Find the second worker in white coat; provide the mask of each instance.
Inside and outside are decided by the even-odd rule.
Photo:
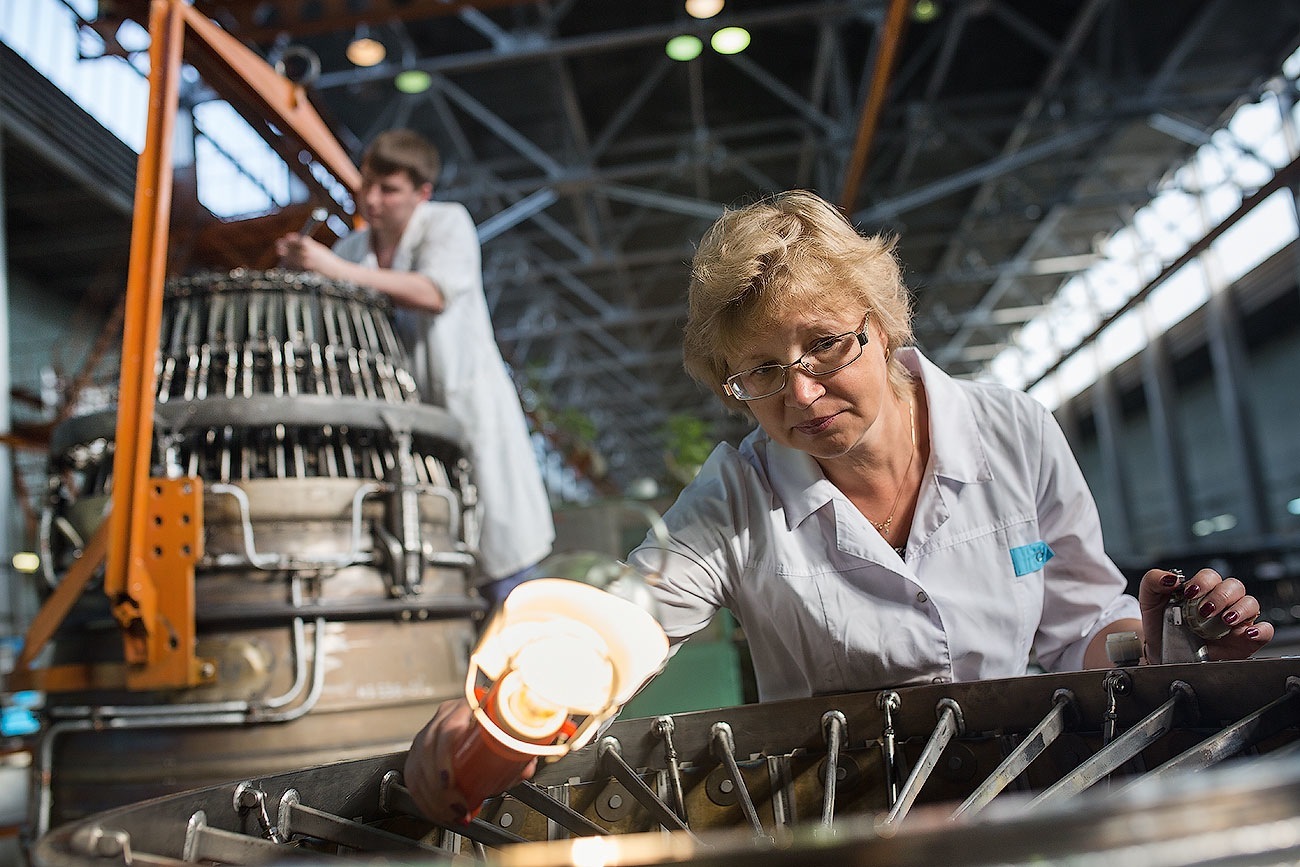
[[[388,295],[395,305],[394,325],[409,354],[423,401],[442,406],[466,429],[479,496],[481,593],[495,603],[530,575],[535,565],[550,553],[554,538],[553,516],[516,388],[497,347],[482,284],[480,248],[473,219],[461,203],[430,201],[440,167],[438,152],[426,139],[409,130],[389,130],[377,136],[363,155],[359,209],[367,225],[341,239],[332,250],[310,238],[291,233],[277,241],[277,249],[287,266],[313,271],[331,279],[361,285]]]

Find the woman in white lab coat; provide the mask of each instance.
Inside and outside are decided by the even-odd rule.
[[[1153,569],[1143,577],[1136,600],[1103,549],[1096,507],[1052,414],[1028,396],[1003,387],[952,380],[911,347],[910,303],[890,241],[860,235],[837,209],[811,193],[796,190],[724,214],[702,240],[693,262],[684,353],[688,373],[758,425],[738,446],[720,445],[664,517],[666,537],[651,535],[629,558],[650,578],[662,625],[674,644],[688,639],[724,606],[737,615],[750,646],[762,701],[924,683],[1024,675],[1032,659],[1052,671],[1107,666],[1106,636],[1129,630],[1145,636],[1144,662],[1160,662],[1162,609],[1175,590],[1197,600],[1201,613],[1224,624],[1228,634],[1207,646],[1211,659],[1247,658],[1272,638],[1273,626],[1257,620],[1260,606],[1238,581],[1201,569],[1181,589],[1175,573]],[[446,781],[446,751],[469,723],[464,703],[449,703],[415,740],[406,764],[406,785],[429,816],[449,822],[457,817]]]

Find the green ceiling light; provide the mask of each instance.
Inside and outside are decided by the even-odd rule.
[[[915,21],[922,24],[930,22],[937,18],[940,12],[940,7],[937,0],[918,0],[913,4],[912,11],[912,16]]]
[[[691,16],[698,19],[710,19],[720,13],[726,0],[685,0],[685,11]]]
[[[711,39],[711,45],[714,50],[721,54],[727,55],[740,53],[749,46],[751,39],[749,32],[741,27],[732,26],[721,29],[714,33]]]
[[[397,74],[394,79],[394,86],[400,91],[407,94],[418,94],[426,91],[432,86],[432,76],[426,71],[415,69],[408,69]]]
[[[703,49],[703,42],[695,35],[684,34],[671,38],[664,47],[668,57],[676,61],[686,62],[694,59],[700,55]]]

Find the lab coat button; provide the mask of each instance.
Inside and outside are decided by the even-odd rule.
[[[941,684],[949,682],[948,678],[941,676],[937,676],[932,679],[932,683],[937,684]]]
[[[925,604],[928,600],[928,595],[923,591],[919,591],[916,595],[916,599],[919,604]]]

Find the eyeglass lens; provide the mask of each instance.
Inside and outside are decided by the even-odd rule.
[[[862,345],[854,331],[827,339],[815,346],[797,360],[788,364],[773,364],[765,365],[734,375],[730,381],[741,398],[750,400],[768,396],[782,390],[786,384],[789,366],[799,365],[810,374],[816,376],[828,375],[851,363],[862,353]]]

